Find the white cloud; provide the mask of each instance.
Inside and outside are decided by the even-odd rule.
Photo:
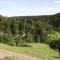
[[[54,3],[60,3],[60,0],[55,0]]]
[[[24,10],[24,8],[17,10],[20,11],[22,15],[43,15],[54,14],[60,12],[60,8],[55,8],[52,7],[48,8],[42,8],[38,9],[40,8],[32,9],[27,9],[25,8]]]
[[[40,8],[32,9],[25,9],[23,8],[18,10],[20,11],[31,12],[42,12],[53,11],[60,12],[60,8],[55,8],[52,7],[48,8],[42,8],[38,9]]]
[[[48,8],[39,8],[33,9],[35,8],[30,9],[26,8],[19,8],[15,10],[11,10],[13,11],[11,12],[7,10],[6,9],[4,13],[4,9],[3,11],[0,11],[1,14],[2,12],[6,15],[4,16],[24,16],[28,15],[26,16],[31,15],[31,16],[34,15],[47,15],[54,14],[60,12],[60,8],[55,8],[52,7]],[[16,12],[16,13],[15,14],[15,12]]]

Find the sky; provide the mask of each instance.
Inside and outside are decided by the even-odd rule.
[[[60,13],[60,0],[0,0],[0,15],[7,16],[27,16],[40,15],[50,15],[58,13]]]

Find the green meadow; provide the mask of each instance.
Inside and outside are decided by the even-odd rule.
[[[45,60],[60,60],[58,52],[54,50],[50,49],[48,45],[40,43],[28,43],[32,45],[32,47],[21,47],[11,46],[3,44],[0,44],[0,49],[2,49],[14,52],[19,53],[20,53],[33,56],[39,58],[41,58]]]

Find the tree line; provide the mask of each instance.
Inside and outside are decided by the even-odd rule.
[[[60,33],[60,13],[52,15],[47,15],[43,16],[45,15],[41,16],[21,16],[9,17],[5,17],[0,15],[0,43],[6,43],[4,44],[19,46],[24,43],[35,43],[33,42],[38,43],[45,43],[49,44],[53,41],[57,40],[57,42],[60,38],[60,37],[56,37],[57,34],[54,33],[57,33],[55,32]],[[53,35],[55,36],[52,36]]]

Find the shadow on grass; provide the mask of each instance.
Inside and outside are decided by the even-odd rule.
[[[60,56],[53,56],[53,58],[55,58],[60,59]]]

